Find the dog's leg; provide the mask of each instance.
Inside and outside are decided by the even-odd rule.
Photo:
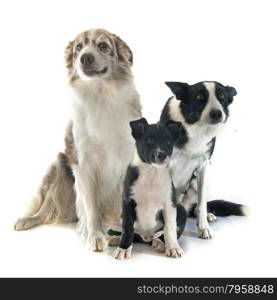
[[[187,216],[187,212],[185,208],[180,204],[177,204],[177,228],[178,226],[177,235],[178,240],[179,238],[182,234],[184,232],[185,224],[186,226]]]
[[[134,233],[134,219],[135,213],[134,206],[127,200],[125,200],[123,206],[123,224],[122,228],[123,230],[121,236],[120,243],[119,245],[113,254],[113,258],[120,259],[131,258],[132,246],[134,239],[135,234]]]
[[[76,192],[76,210],[78,218],[78,221],[76,229],[80,233],[83,240],[86,240],[88,236],[87,228],[86,213],[84,208],[82,196],[80,190],[80,188],[78,185],[77,179],[75,184],[76,186],[76,191],[79,191],[78,193]]]
[[[42,224],[47,224],[57,222],[67,223],[70,222],[76,222],[77,218],[75,210],[75,204],[74,181],[72,174],[68,174],[67,158],[63,153],[59,153],[57,159],[48,170],[39,188],[36,196],[32,199],[31,206],[25,216],[25,217],[19,219],[14,226],[14,230],[26,230]]]
[[[179,245],[178,241],[177,240],[177,221],[176,223],[177,215],[177,210],[175,206],[174,207],[172,203],[168,203],[163,212],[164,216],[164,224],[165,222],[164,228],[165,248],[166,256],[173,257],[175,258],[180,257],[183,255],[183,251]]]
[[[18,220],[13,228],[17,231],[23,230],[27,230],[42,224],[52,223],[53,222],[50,216],[55,216],[56,210],[55,212],[55,208],[52,203],[52,199],[50,197],[46,197],[43,202],[41,207],[37,213],[31,216],[25,217]]]
[[[198,170],[197,169],[197,174],[198,196],[198,201],[196,209],[196,213],[198,229],[199,237],[203,239],[211,239],[212,237],[212,232],[208,225],[207,206],[207,182],[208,172],[210,165],[209,161]]]
[[[45,223],[43,219],[39,216],[41,215],[35,215],[33,216],[25,217],[18,219],[14,226],[14,230],[18,231],[27,230],[40,225],[44,223]]]
[[[83,230],[82,234],[87,236],[87,243],[90,250],[95,251],[103,251],[108,245],[103,228],[101,219],[101,215],[97,203],[97,193],[93,178],[89,174],[85,165],[78,166],[74,165],[73,169],[76,180],[76,195],[78,203],[78,212],[81,218],[81,222],[79,228],[81,230]]]

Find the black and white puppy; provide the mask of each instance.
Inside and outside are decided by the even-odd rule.
[[[119,246],[114,252],[113,256],[118,259],[128,258],[131,256],[132,244],[136,234],[145,242],[152,243],[153,248],[160,249],[162,244],[166,255],[172,257],[181,257],[183,252],[178,243],[177,239],[182,233],[184,229],[186,221],[186,212],[183,206],[179,204],[177,206],[176,192],[172,182],[168,166],[175,141],[180,140],[185,133],[180,122],[168,121],[165,125],[157,124],[148,124],[146,119],[144,118],[130,122],[132,131],[132,135],[136,141],[136,147],[137,151],[133,161],[129,166],[126,174],[123,197],[123,224],[122,233]]]
[[[182,123],[185,134],[175,144],[171,160],[169,164],[173,182],[176,189],[176,193],[178,201],[183,202],[183,198],[194,185],[196,178],[197,187],[194,191],[197,192],[197,203],[195,211],[197,219],[199,238],[210,239],[212,234],[208,224],[208,220],[215,220],[215,216],[211,213],[207,214],[207,192],[206,194],[207,183],[206,179],[210,163],[210,159],[214,149],[216,137],[219,132],[224,126],[229,116],[229,112],[228,108],[237,92],[233,87],[223,85],[217,82],[208,81],[206,82],[200,82],[193,85],[179,82],[166,82],[166,84],[171,90],[175,96],[169,99],[163,109],[160,119],[160,124],[165,124],[169,120],[173,120]],[[231,215],[229,214],[244,215],[247,207],[225,201],[210,201],[211,211],[208,204],[208,211],[220,215]],[[189,204],[186,208],[190,210]]]

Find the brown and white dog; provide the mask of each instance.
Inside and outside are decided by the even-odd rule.
[[[32,208],[26,217],[19,219],[15,225],[16,230],[28,229],[41,224],[57,222],[75,222],[78,218],[78,228],[85,237],[91,250],[98,251],[104,250],[107,245],[106,237],[107,225],[119,223],[121,213],[123,180],[128,166],[134,156],[135,146],[131,134],[129,122],[141,116],[141,107],[138,95],[134,86],[131,69],[132,63],[132,52],[125,42],[115,35],[103,29],[93,29],[79,34],[66,48],[65,57],[72,94],[73,111],[72,120],[67,130],[65,141],[66,146],[65,154],[61,153],[46,175],[33,202]]]

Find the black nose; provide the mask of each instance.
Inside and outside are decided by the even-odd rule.
[[[157,156],[157,158],[158,158],[160,162],[164,161],[166,157],[167,156],[165,152],[159,152]]]
[[[93,63],[95,59],[94,59],[93,55],[85,53],[85,54],[82,55],[80,59],[81,63],[85,66],[87,67],[91,65],[93,64],[91,63]]]
[[[217,123],[221,121],[222,117],[222,112],[219,110],[211,110],[209,115],[211,120],[213,123]]]

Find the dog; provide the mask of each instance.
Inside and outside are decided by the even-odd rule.
[[[123,198],[123,220],[122,233],[119,246],[112,255],[117,259],[131,258],[132,244],[137,233],[144,242],[151,243],[154,249],[165,249],[166,256],[173,257],[181,257],[183,252],[177,241],[184,229],[186,221],[186,210],[181,204],[177,204],[176,193],[169,171],[168,165],[173,149],[174,141],[182,135],[184,131],[180,122],[168,121],[165,125],[157,124],[153,124],[149,125],[145,118],[130,122],[132,130],[132,135],[136,141],[136,151],[133,162],[129,165],[125,180]]]
[[[224,128],[229,116],[229,107],[237,93],[235,88],[213,81],[206,81],[190,85],[186,83],[178,82],[165,82],[175,96],[170,98],[165,105],[160,116],[160,123],[165,125],[168,120],[172,120],[182,123],[185,134],[181,139],[176,142],[169,165],[171,172],[173,181],[176,191],[178,201],[184,204],[190,215],[195,214],[197,219],[199,238],[208,239],[212,238],[212,232],[207,221],[215,221],[216,215],[220,216],[233,215],[244,215],[248,214],[248,208],[245,206],[225,201],[215,200],[207,203],[207,179],[210,163],[210,159],[213,153],[215,147],[216,137],[220,131]],[[197,205],[190,200],[196,196]]]
[[[81,33],[66,47],[65,58],[72,94],[72,120],[68,127],[65,142],[66,147],[65,152],[58,155],[58,159],[52,166],[44,179],[37,196],[34,200],[34,207],[25,218],[19,219],[15,226],[16,230],[28,229],[43,223],[51,223],[59,221],[78,221],[78,229],[86,239],[91,251],[102,251],[107,247],[106,232],[106,224],[120,221],[122,191],[126,170],[132,159],[135,149],[135,144],[132,137],[129,122],[141,117],[141,107],[138,94],[134,86],[131,68],[133,61],[133,55],[127,44],[117,36],[103,29],[93,29]]]

